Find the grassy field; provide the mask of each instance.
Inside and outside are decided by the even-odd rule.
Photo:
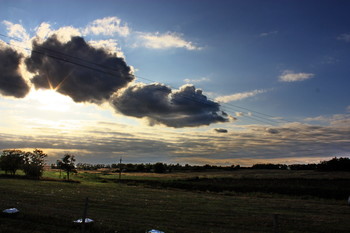
[[[123,174],[122,178],[131,182],[117,182],[118,174],[81,172],[71,177],[81,183],[72,183],[52,181],[39,181],[4,177],[0,177],[0,209],[15,207],[21,210],[20,214],[12,217],[1,214],[0,219],[0,232],[18,233],[37,232],[82,232],[71,222],[82,217],[85,197],[89,197],[88,217],[95,220],[94,226],[88,228],[89,232],[144,232],[148,229],[158,229],[167,233],[176,232],[196,232],[200,233],[213,232],[273,232],[273,215],[278,213],[278,227],[280,232],[350,232],[350,209],[346,199],[321,198],[310,195],[293,195],[269,192],[237,192],[233,190],[218,192],[182,189],[171,187],[152,186],[138,181],[150,181],[168,183],[179,181],[203,182],[209,184],[213,182],[224,184],[221,180],[226,179],[240,183],[250,180],[256,180],[247,186],[256,186],[259,180],[276,180],[275,185],[284,184],[286,180],[296,179],[301,180],[307,179],[320,182],[317,187],[322,186],[322,181],[328,183],[335,180],[344,180],[349,182],[349,173],[318,173],[310,171],[261,171],[243,170],[230,172],[155,174]],[[58,171],[48,171],[43,175],[52,179],[58,178]]]

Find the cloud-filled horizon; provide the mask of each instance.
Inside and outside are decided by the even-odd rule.
[[[27,20],[28,15],[15,15],[16,10],[22,7],[35,12],[34,6],[6,3],[0,20],[0,109],[2,116],[0,127],[0,150],[12,148],[40,148],[48,152],[50,162],[67,151],[77,155],[78,160],[96,163],[112,163],[121,156],[128,158],[130,162],[156,162],[230,165],[230,163],[248,166],[258,162],[301,163],[316,162],[336,156],[350,156],[350,128],[349,93],[347,89],[349,32],[337,17],[331,19],[339,27],[320,31],[306,19],[312,17],[321,19],[317,12],[302,16],[298,22],[287,22],[279,21],[275,24],[261,20],[269,17],[275,20],[279,17],[273,14],[266,16],[262,10],[251,16],[238,14],[239,20],[234,20],[231,11],[236,11],[230,2],[215,7],[209,0],[203,2],[197,14],[191,14],[196,8],[190,2],[182,20],[171,13],[165,14],[168,5],[159,4],[159,8],[148,8],[146,3],[140,2],[132,8],[139,13],[128,17],[121,12],[130,10],[128,4],[119,2],[121,11],[117,13],[93,14],[86,19],[75,19],[73,11],[67,10],[68,20],[58,15],[41,12],[43,16],[32,21]],[[296,15],[296,7],[286,8],[277,3],[273,5],[290,16]],[[164,20],[158,20],[144,16],[142,9],[146,8]],[[315,29],[311,32],[290,26],[295,24]],[[101,7],[91,2],[83,6],[89,10]],[[226,20],[215,12],[229,13]],[[346,12],[334,4],[340,16]],[[310,44],[310,38],[323,38]],[[171,3],[173,10],[182,3]],[[298,44],[294,43],[290,38],[298,38]],[[323,2],[320,9],[328,11]],[[63,10],[61,6],[55,6],[58,12]],[[207,11],[213,8],[221,11]],[[253,22],[259,23],[252,28]],[[115,3],[107,3],[112,7]],[[236,3],[243,6],[243,2]]]

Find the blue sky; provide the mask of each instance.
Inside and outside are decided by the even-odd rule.
[[[146,162],[235,164],[250,165],[257,162],[281,162],[286,163],[313,162],[335,156],[349,156],[350,78],[350,2],[344,1],[150,1],[1,1],[0,26],[2,48],[10,48],[21,54],[23,60],[31,56],[32,40],[40,40],[40,44],[56,33],[62,43],[67,43],[73,35],[82,37],[90,46],[116,52],[131,67],[135,80],[126,85],[144,95],[152,88],[164,88],[173,93],[186,91],[181,86],[191,84],[200,89],[209,100],[220,104],[220,109],[210,109],[220,115],[223,110],[228,116],[214,116],[211,123],[196,122],[189,112],[198,106],[188,106],[186,114],[177,112],[175,107],[165,115],[173,120],[162,118],[161,107],[148,106],[154,112],[138,112],[137,102],[120,89],[103,101],[98,103],[90,98],[79,101],[76,93],[59,90],[47,92],[37,86],[24,64],[19,72],[31,89],[24,97],[15,97],[2,90],[0,100],[3,121],[0,125],[1,142],[0,149],[15,148],[29,149],[37,147],[48,151],[52,161],[66,152],[75,153],[80,161],[112,163],[123,154],[131,162]],[[123,106],[115,99],[128,101],[127,106]],[[173,119],[182,118],[181,123],[176,123]],[[81,138],[89,139],[89,147]],[[34,105],[37,113],[30,112]],[[147,86],[155,82],[160,85]],[[40,142],[34,138],[41,138]]]

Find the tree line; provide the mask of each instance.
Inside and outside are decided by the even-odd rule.
[[[120,169],[124,172],[152,172],[159,173],[182,172],[187,172],[196,171],[200,172],[209,171],[215,171],[219,170],[226,171],[232,171],[240,169],[258,169],[281,170],[306,170],[329,171],[350,171],[350,159],[346,157],[344,158],[340,157],[340,158],[335,157],[330,160],[326,161],[322,161],[318,164],[314,163],[308,164],[290,164],[292,165],[281,164],[263,163],[255,164],[250,167],[242,167],[239,165],[222,166],[212,165],[207,164],[202,166],[185,164],[185,165],[178,164],[154,163],[155,164],[148,163],[134,164],[130,163],[126,164],[97,164],[81,163],[77,163],[76,168],[79,170],[96,170],[104,168],[109,169],[113,169],[111,170],[119,173]],[[55,164],[51,164],[51,168],[57,168]]]
[[[130,163],[126,164],[100,164],[78,163],[76,168],[80,170],[97,170],[103,168],[111,169],[118,173],[120,168],[123,172],[144,172],[167,173],[173,172],[208,171],[220,170],[225,171],[232,171],[240,169],[261,169],[284,170],[306,170],[329,171],[350,171],[350,159],[346,157],[341,157],[339,158],[335,157],[327,161],[321,161],[320,163],[298,164],[293,164],[289,165],[283,164],[263,163],[255,164],[250,167],[242,167],[239,165],[222,166],[212,165],[207,164],[202,166],[185,164],[185,165],[178,164],[154,163],[155,164],[148,163],[134,164]],[[52,168],[55,168],[55,165],[52,165]]]
[[[341,157],[339,158],[335,157],[329,160],[319,162],[321,163],[315,164],[317,163],[309,164],[294,164],[290,165],[282,164],[256,164],[251,167],[253,169],[266,169],[295,170],[307,170],[328,171],[350,171],[350,158],[346,157]]]
[[[232,170],[236,170],[240,168],[240,165],[222,166],[211,165],[207,164],[202,166],[185,164],[186,165],[176,164],[169,164],[158,162],[153,164],[151,163],[141,163],[132,164],[134,163],[120,164],[115,163],[111,164],[100,164],[78,163],[76,165],[77,170],[85,170],[87,171],[92,170],[96,170],[104,168],[109,169],[113,169],[111,170],[119,173],[120,169],[124,172],[147,172],[164,173],[168,173],[178,171],[176,172],[197,171],[220,170],[224,170],[228,171]],[[55,163],[50,165],[52,169],[58,168]]]
[[[144,172],[167,173],[173,172],[210,171],[218,170],[227,171],[231,171],[241,169],[268,169],[291,170],[307,170],[330,171],[350,171],[350,159],[347,157],[333,158],[327,161],[322,161],[317,164],[293,164],[291,165],[266,163],[268,164],[255,164],[250,167],[241,167],[240,165],[222,166],[211,165],[207,164],[202,166],[185,164],[186,165],[176,164],[168,164],[159,162],[154,164],[148,163],[134,164],[130,163],[126,164],[97,164],[79,163],[75,164],[75,156],[67,153],[59,160],[57,160],[55,164],[51,164],[51,168],[59,169],[66,172],[68,181],[72,172],[77,172],[77,170],[96,170],[104,168],[114,169],[115,172]],[[26,176],[32,178],[38,178],[42,177],[44,170],[45,160],[47,156],[41,149],[35,149],[31,152],[28,152],[16,149],[9,149],[7,150],[3,150],[0,156],[0,169],[6,172],[5,174],[15,175],[18,170],[23,170]]]
[[[44,171],[45,159],[48,156],[42,150],[38,149],[34,149],[33,152],[28,152],[16,149],[9,149],[7,150],[3,150],[0,157],[0,169],[6,172],[4,174],[9,174],[14,176],[18,170],[23,170],[25,176],[31,178],[38,179],[42,176]],[[69,180],[69,174],[75,170],[75,163],[74,165],[75,160],[74,155],[65,154],[61,160],[57,160],[57,166],[61,169],[67,172],[67,177]]]

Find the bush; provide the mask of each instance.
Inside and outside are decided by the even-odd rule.
[[[44,170],[44,160],[47,156],[48,155],[42,152],[44,151],[37,149],[36,149],[32,152],[26,152],[24,155],[23,170],[26,175],[27,176],[33,178],[39,179],[42,175]]]
[[[5,171],[6,175],[8,172],[12,175],[15,175],[16,171],[22,166],[23,162],[23,155],[26,153],[20,150],[12,149],[10,150],[4,150],[1,155],[0,160],[0,168]]]

